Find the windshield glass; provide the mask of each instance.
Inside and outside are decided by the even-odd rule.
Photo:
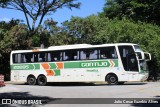
[[[139,64],[140,62],[140,72],[144,73],[145,72],[149,72],[147,62],[144,60],[140,60]]]
[[[138,45],[134,45],[135,51],[136,52],[142,51],[140,47]]]

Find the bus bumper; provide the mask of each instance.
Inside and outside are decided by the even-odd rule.
[[[140,77],[140,81],[146,81],[148,78],[149,74],[147,73],[143,74],[141,74]]]

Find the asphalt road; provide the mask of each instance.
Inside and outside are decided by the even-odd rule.
[[[135,106],[148,107],[153,106],[151,107],[156,107],[160,106],[160,104],[156,104],[160,102],[160,82],[139,82],[137,83],[126,83],[123,85],[112,85],[102,84],[82,83],[53,83],[46,86],[32,86],[21,84],[6,84],[6,86],[0,88],[0,98],[11,99],[15,99],[14,106],[13,104],[1,105],[0,106],[6,107],[10,106],[29,107],[29,106],[34,107],[40,107],[38,106],[45,107],[76,107],[74,106],[83,107],[106,107],[111,106],[109,107],[120,106],[124,107]],[[134,100],[134,99],[139,100],[137,101],[142,100],[147,101],[147,105],[144,101],[143,103],[145,104],[133,103],[129,103]],[[148,104],[148,99],[145,98],[155,98],[159,100],[154,101],[154,99],[151,103],[153,104]],[[23,103],[27,105],[16,104],[18,100],[23,100],[17,103],[21,103]],[[111,104],[116,101],[117,101],[119,100],[118,104]],[[36,103],[39,104],[43,103],[43,105],[35,105],[32,103]],[[28,106],[28,100],[30,101]],[[129,100],[130,102],[125,102]],[[122,100],[122,105],[121,103]]]

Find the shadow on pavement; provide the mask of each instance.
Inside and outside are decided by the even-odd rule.
[[[134,85],[145,85],[148,83],[129,83],[131,82],[127,83],[127,82],[121,85],[112,85],[105,83],[93,83],[79,82],[54,82],[50,83],[47,83],[46,87],[47,86],[63,86],[61,87],[66,86],[76,87],[79,86],[122,86],[125,85],[123,86],[129,85],[127,86]],[[13,84],[16,85],[28,85],[26,84]],[[38,86],[37,84],[36,86]]]
[[[41,104],[47,104],[51,102],[53,102],[57,100],[61,100],[59,99],[57,99],[44,96],[37,96],[30,94],[27,92],[10,92],[8,93],[0,93],[0,107],[18,107],[16,106],[20,107],[24,107],[28,106],[33,107],[38,107],[40,103]],[[3,98],[3,103],[2,101]]]
[[[106,86],[126,86],[139,85],[146,85],[148,83],[127,83],[126,81],[126,83],[118,85],[114,85],[106,84]]]
[[[136,82],[138,83],[126,83],[122,85],[146,85],[148,83],[140,83]]]
[[[90,83],[76,82],[56,82],[52,83],[49,83],[45,86],[74,86],[72,87],[77,86],[75,87],[80,86],[98,86],[107,85],[105,84],[98,84]]]
[[[105,83],[97,83],[99,84],[91,83],[77,82],[55,82],[51,83],[46,83],[48,84],[44,86],[63,86],[61,87],[66,86],[72,86],[70,87],[74,86],[72,87],[83,86],[103,86],[107,84]],[[12,84],[15,85],[29,85],[27,84],[23,83],[25,84]],[[34,85],[37,86],[39,85]]]

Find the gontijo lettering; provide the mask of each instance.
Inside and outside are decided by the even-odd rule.
[[[81,66],[84,67],[107,67],[108,65],[108,63],[106,62],[88,62],[90,63],[86,62],[88,63],[81,63]]]

